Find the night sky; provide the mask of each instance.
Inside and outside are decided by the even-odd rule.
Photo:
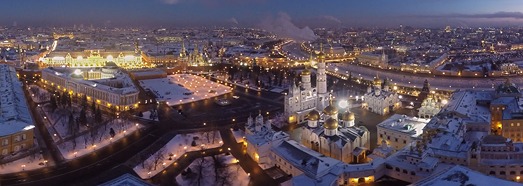
[[[289,18],[297,25],[315,27],[319,26],[370,27],[389,27],[401,24],[405,25],[431,27],[439,27],[447,25],[456,26],[518,26],[523,24],[523,0],[6,0],[1,1],[0,24],[6,26],[10,26],[16,21],[18,25],[33,26],[69,26],[73,24],[81,24],[101,26],[161,26],[168,27],[201,26],[254,26],[268,19],[277,19],[282,16]]]

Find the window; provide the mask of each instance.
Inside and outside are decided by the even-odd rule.
[[[5,146],[9,144],[9,143],[8,139],[4,139],[2,142],[2,145]]]
[[[403,143],[406,144],[406,140],[403,140]]]
[[[506,175],[506,172],[504,171],[500,171],[500,175]]]
[[[2,155],[7,155],[8,154],[8,150],[6,149],[2,149]]]
[[[405,174],[408,174],[408,171],[407,170],[403,170],[404,175]]]
[[[18,145],[17,144],[14,148],[14,151],[19,151],[20,150],[20,146]]]
[[[489,175],[495,175],[495,171],[491,171],[490,170]],[[523,171],[522,170],[522,172],[523,172]]]
[[[411,171],[410,174],[414,176],[416,175],[414,171]]]
[[[515,175],[517,173],[514,171],[510,171],[510,175]]]
[[[22,134],[22,140],[26,140],[27,138],[27,134]]]

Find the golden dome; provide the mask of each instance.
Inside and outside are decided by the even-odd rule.
[[[333,105],[333,101],[331,96],[329,103],[330,104],[326,107],[325,108],[323,111],[324,114],[332,116],[333,115],[337,115],[338,113],[338,109],[334,106]]]
[[[312,74],[311,73],[307,68],[301,72],[301,76],[304,76]]]
[[[346,111],[348,112],[343,113],[341,119],[344,121],[351,121],[355,120],[355,116],[354,113],[350,112]]]
[[[324,127],[326,129],[337,129],[338,127],[338,121],[336,119],[330,118],[328,119],[324,122],[323,128]]]
[[[308,113],[308,117],[307,119],[311,121],[318,121],[320,117],[320,115],[318,111],[314,110],[312,110],[312,111]]]
[[[335,106],[331,105],[327,106],[323,111],[323,113],[330,116],[338,114],[338,110]]]
[[[379,77],[376,76],[374,79],[374,84],[376,85],[381,84],[381,79],[380,81]]]

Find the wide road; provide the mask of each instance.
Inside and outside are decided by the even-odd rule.
[[[459,89],[471,89],[492,90],[493,87],[505,81],[507,78],[476,78],[435,76],[426,74],[417,74],[379,69],[345,62],[343,63],[328,63],[328,71],[332,73],[337,73],[348,77],[349,71],[353,77],[360,77],[366,80],[371,80],[378,75],[380,79],[387,78],[391,79],[392,84],[407,87],[421,88],[426,78],[427,79],[432,89],[453,91]],[[523,84],[523,76],[515,76],[510,78],[510,81],[521,87]]]

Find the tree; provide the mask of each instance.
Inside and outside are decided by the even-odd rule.
[[[154,170],[156,170],[158,165],[159,164],[163,161],[160,160],[164,159],[164,155],[166,150],[165,149],[163,146],[162,148],[157,151],[153,156],[154,164]]]
[[[71,108],[72,102],[72,95],[69,94],[65,97],[67,97],[67,104],[69,108]]]
[[[85,109],[82,109],[80,112],[79,118],[79,122],[84,125],[88,122],[87,121],[86,113]]]
[[[63,92],[61,96],[61,103],[62,107],[64,107],[65,108],[67,104],[67,93],[65,92]]]
[[[82,97],[81,104],[82,108],[85,109],[87,108],[87,97],[85,93]]]
[[[52,112],[54,112],[58,106],[57,104],[56,97],[53,95],[51,95],[50,98],[50,105]]]
[[[96,109],[96,104],[94,99],[92,99],[91,109],[92,113],[95,113]]]
[[[96,112],[94,112],[94,118],[96,123],[99,124],[103,122],[102,114],[100,109],[98,105],[98,109],[97,107]]]

